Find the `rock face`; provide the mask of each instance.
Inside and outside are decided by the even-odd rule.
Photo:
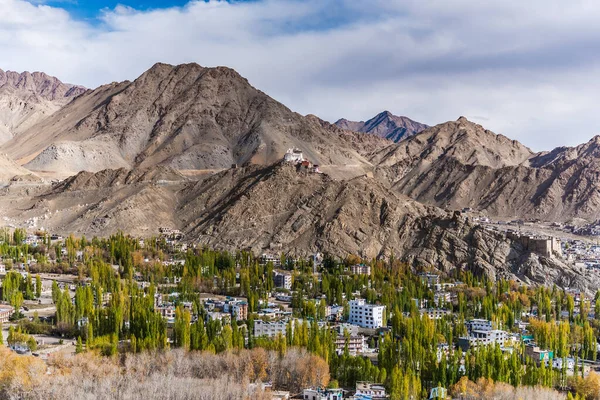
[[[40,72],[31,73],[27,72],[20,73],[9,71],[5,72],[0,69],[0,144],[9,140],[41,121],[49,117],[75,97],[85,92],[85,88],[78,86],[65,84],[56,78]]]
[[[61,172],[63,168],[70,168],[68,172],[76,173],[82,170],[95,171],[116,167],[145,168],[157,165],[167,165],[180,170],[224,169],[234,164],[268,164],[281,159],[288,148],[300,148],[307,158],[317,164],[356,164],[371,166],[362,154],[372,150],[375,141],[343,130],[312,117],[302,117],[253,87],[235,71],[225,67],[207,68],[194,64],[176,66],[157,64],[134,81],[110,84],[84,94],[48,119],[33,127],[2,147],[32,170]],[[362,149],[364,142],[369,142],[368,148]],[[380,140],[380,148],[386,143]]]
[[[389,111],[385,111],[366,121],[351,121],[342,118],[335,123],[338,127],[353,131],[371,134],[397,142],[412,136],[428,128],[427,125],[414,121],[406,117],[393,115]]]

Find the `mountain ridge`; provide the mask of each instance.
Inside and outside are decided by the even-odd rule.
[[[352,121],[342,118],[335,122],[335,125],[347,130],[375,135],[387,139],[398,142],[414,135],[430,127],[429,126],[412,120],[407,117],[394,115],[390,112],[386,110],[378,114],[374,117],[366,121]]]

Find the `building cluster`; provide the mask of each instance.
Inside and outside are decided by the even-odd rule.
[[[338,388],[334,389],[328,388],[308,388],[303,391],[302,399],[307,400],[380,400],[389,399],[389,395],[387,395],[384,385],[379,383],[365,382],[358,381],[356,385],[354,393]]]

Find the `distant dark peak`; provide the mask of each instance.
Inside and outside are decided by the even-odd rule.
[[[428,128],[428,126],[412,120],[406,117],[396,116],[387,110],[379,113],[372,118],[366,121],[350,121],[343,118],[334,123],[341,128],[363,133],[371,134],[397,142],[414,135]]]

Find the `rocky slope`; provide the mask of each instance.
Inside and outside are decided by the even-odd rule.
[[[9,140],[41,121],[47,118],[61,108],[75,97],[86,91],[83,87],[65,84],[56,78],[40,72],[31,73],[27,72],[19,73],[10,71],[6,72],[0,69],[0,144]]]
[[[537,218],[549,221],[566,221],[572,218],[581,218],[592,221],[600,219],[600,189],[597,184],[600,173],[600,141],[597,137],[585,144],[572,148],[558,148],[551,152],[534,153],[520,143],[489,131],[461,117],[458,121],[445,123],[426,130],[399,144],[391,146],[372,155],[371,161],[378,166],[376,174],[381,180],[398,192],[422,202],[450,209],[472,208],[485,211],[491,216]]]
[[[547,284],[586,288],[591,283],[578,271],[556,259],[544,258],[528,252],[502,234],[473,224],[463,217],[420,203],[389,190],[375,179],[363,176],[348,180],[335,180],[324,174],[309,173],[289,164],[277,164],[270,166],[252,166],[228,170],[191,181],[169,168],[152,168],[145,170],[106,170],[95,173],[83,172],[44,191],[35,194],[8,218],[28,218],[55,232],[83,234],[87,236],[108,235],[121,229],[134,235],[157,236],[160,226],[183,230],[188,240],[230,250],[246,248],[256,252],[286,252],[306,256],[315,252],[325,252],[339,256],[359,254],[365,257],[376,257],[393,253],[416,268],[432,266],[446,272],[458,267],[486,274],[493,278],[506,277],[528,283]]]
[[[340,129],[313,117],[302,117],[253,87],[235,71],[225,67],[207,68],[194,64],[176,66],[157,64],[134,81],[110,84],[84,94],[51,117],[28,130],[3,146],[4,150],[32,170],[62,172],[97,171],[109,168],[145,168],[157,165],[167,165],[180,170],[220,169],[243,163],[268,164],[282,158],[287,148],[300,148],[312,162],[319,164],[355,164],[369,166],[369,162],[362,154],[386,144],[382,140],[378,146],[374,139]]]
[[[33,182],[40,181],[39,177],[30,171],[22,167],[16,163],[9,157],[5,154],[0,153],[0,186],[12,182],[24,181],[27,182]]]
[[[385,111],[366,121],[350,121],[343,118],[334,123],[339,127],[352,131],[366,133],[398,142],[414,135],[428,128],[428,126],[412,120],[406,117],[393,115],[389,111]]]

